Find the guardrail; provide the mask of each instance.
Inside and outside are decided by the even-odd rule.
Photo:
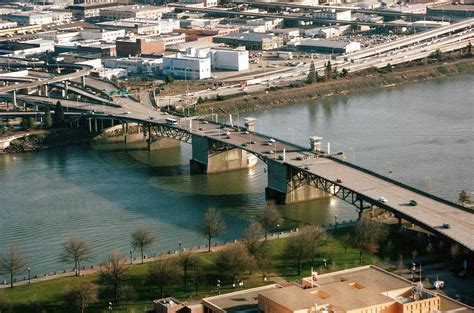
[[[410,186],[383,175],[351,163],[339,159],[331,156],[327,156],[325,157],[334,161],[371,175],[391,183],[409,190],[416,193],[447,205],[449,205],[467,212],[472,213],[474,212],[467,208],[455,203],[445,199],[436,196],[416,188]]]

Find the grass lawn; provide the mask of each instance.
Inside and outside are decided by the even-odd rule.
[[[311,260],[303,260],[301,275],[297,275],[296,264],[295,260],[283,260],[282,253],[285,244],[288,239],[284,238],[268,241],[269,248],[272,258],[272,264],[267,270],[267,281],[263,282],[263,273],[256,271],[239,276],[244,282],[244,288],[251,288],[273,283],[273,278],[280,276],[289,281],[293,281],[309,275],[311,266],[316,270],[323,273],[353,267],[359,266],[359,251],[349,248],[346,254],[342,245],[335,237],[328,235],[311,265]],[[12,289],[6,289],[5,292],[16,312],[43,312],[40,310],[36,311],[31,308],[35,305],[40,306],[47,312],[70,312],[70,307],[67,311],[62,302],[62,292],[66,286],[77,280],[85,280],[95,283],[99,286],[99,302],[87,308],[85,312],[109,312],[107,305],[112,298],[110,288],[102,284],[99,275],[88,275],[90,276],[61,278],[29,285],[16,286]],[[178,277],[174,286],[169,286],[165,291],[165,296],[172,296],[180,300],[193,300],[217,294],[217,279],[221,280],[221,293],[232,292],[233,278],[229,275],[221,277],[221,273],[215,267],[216,252],[198,254],[200,274],[193,272],[188,273],[188,289],[184,288],[183,277]],[[127,310],[124,302],[113,305],[113,312],[142,312],[153,307],[152,300],[160,298],[160,292],[158,288],[145,285],[146,272],[151,263],[146,263],[142,265],[135,265],[129,269],[129,276],[126,283],[133,287],[136,297],[128,303]],[[363,253],[362,264],[373,264],[380,263],[380,259],[368,253]]]

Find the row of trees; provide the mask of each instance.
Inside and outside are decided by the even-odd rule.
[[[46,105],[43,123],[43,128],[48,129],[54,127],[58,128],[64,126],[64,110],[60,101],[58,101],[55,106],[55,112],[52,116],[51,110],[49,104]],[[34,128],[36,124],[36,120],[32,117],[26,117],[28,118],[23,118],[20,124],[20,127],[25,130],[29,130]]]
[[[330,61],[328,61],[325,65],[324,72],[324,76],[319,76],[316,70],[314,62],[312,61],[310,65],[309,73],[308,74],[307,79],[307,83],[309,84],[313,84],[317,82],[323,81],[327,81],[340,77],[345,77],[349,74],[348,73],[347,69],[343,69],[340,73],[337,68],[338,67],[333,67]]]

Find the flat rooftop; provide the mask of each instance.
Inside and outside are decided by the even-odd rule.
[[[474,12],[474,5],[445,5],[447,6],[435,7],[430,7],[429,10],[444,11],[457,11],[466,12],[464,11]]]
[[[234,313],[241,312],[245,311],[247,313],[258,312],[258,295],[263,292],[283,288],[277,284],[273,284],[262,287],[241,291],[231,293],[207,298],[203,299],[203,301],[214,305],[224,310],[229,313]]]

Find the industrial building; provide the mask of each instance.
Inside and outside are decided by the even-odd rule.
[[[214,48],[209,51],[208,55],[211,59],[211,64],[213,69],[223,70],[238,71],[249,70],[249,50],[239,50],[220,48]]]
[[[163,57],[163,75],[170,75],[177,78],[196,80],[206,79],[211,77],[211,61],[209,57],[196,57],[183,55],[180,53],[176,53],[178,54]]]
[[[311,13],[313,14],[311,15],[316,18],[330,20],[341,20],[348,21],[352,20],[351,11],[352,10],[343,10],[328,9],[319,11]]]
[[[49,24],[53,22],[53,16],[51,12],[38,12],[34,11],[32,12],[26,12],[9,14],[3,17],[11,22],[15,22],[19,25],[42,25]]]
[[[272,34],[248,33],[237,32],[222,36],[216,36],[213,38],[213,42],[218,43],[223,43],[228,45],[232,47],[245,46],[249,50],[267,50],[279,48],[283,46],[283,38]]]
[[[179,21],[174,19],[161,19],[157,20],[145,19],[122,19],[124,20],[113,21],[109,21],[97,23],[98,26],[103,27],[117,29],[125,29],[127,33],[132,33],[140,35],[155,35],[171,33],[176,29],[180,27]]]
[[[163,63],[163,59],[159,58],[155,59],[147,58],[136,57],[134,58],[128,58],[108,59],[104,59],[104,67],[109,68],[119,68],[126,69],[128,74],[146,74],[152,76],[157,75],[161,69]]]
[[[142,55],[151,55],[162,54],[165,49],[165,45],[164,41],[160,38],[150,37],[131,37],[133,38],[116,39],[116,47],[117,55],[123,57]]]
[[[446,5],[448,6],[432,7],[427,7],[427,14],[430,16],[434,16],[443,17],[447,19],[447,20],[452,19],[464,19],[474,17],[474,5]]]
[[[361,45],[357,42],[352,42],[336,41],[326,40],[308,39],[294,44],[298,49],[305,52],[314,53],[321,53],[340,54],[349,53],[357,51],[361,49]]]
[[[103,3],[77,4],[69,6],[68,8],[76,19],[90,19],[95,18],[100,16],[100,13],[101,9],[107,8],[114,7],[118,6],[118,4],[114,2],[112,3]]]

